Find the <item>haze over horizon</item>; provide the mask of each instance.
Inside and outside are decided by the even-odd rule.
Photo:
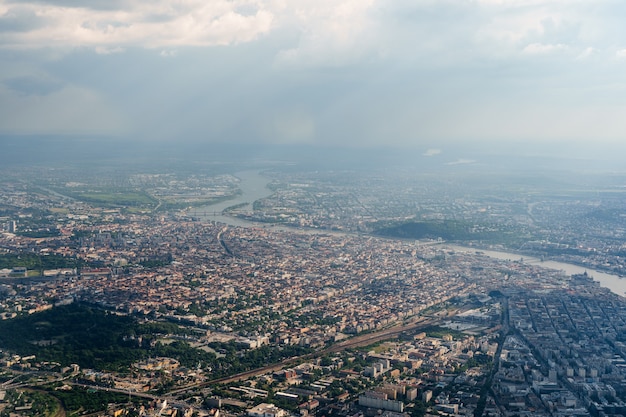
[[[471,163],[473,150],[570,158],[617,159],[626,135],[626,87],[623,76],[626,65],[626,4],[615,0],[576,2],[562,0],[388,1],[290,1],[266,0],[150,2],[125,0],[82,3],[69,0],[0,0],[0,141],[6,145],[11,137],[25,142],[29,136],[84,137],[150,143],[296,145],[353,149],[411,149],[422,158],[440,158],[452,149],[467,150],[466,155],[450,156],[442,164]]]

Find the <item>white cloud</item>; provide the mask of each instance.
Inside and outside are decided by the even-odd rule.
[[[121,47],[112,47],[98,46],[95,48],[95,52],[100,55],[109,55],[113,54],[122,53],[126,50],[125,49]]]
[[[583,60],[588,58],[598,51],[591,47],[588,47],[583,50],[583,51],[579,53],[576,57],[577,60]]]
[[[459,158],[458,160],[446,163],[446,165],[461,165],[472,164],[477,162],[476,160]]]
[[[160,50],[162,51],[158,54],[162,57],[167,58],[175,57],[177,55],[177,51],[175,50]]]
[[[441,154],[442,153],[441,149],[436,149],[430,148],[432,149],[428,149],[425,153],[424,151],[423,156],[430,157]]]
[[[418,149],[443,146],[438,140],[564,138],[598,136],[611,139],[625,136],[623,67],[626,51],[617,41],[626,38],[625,7],[615,0],[289,0],[93,0],[81,3],[71,0],[0,0],[0,84],[5,86],[0,108],[11,110],[0,116],[0,126],[25,131],[69,131],[131,125],[131,133],[180,137],[189,132],[219,140],[228,137],[261,140],[375,144],[384,139],[388,145],[414,142]],[[71,112],[63,110],[65,99],[78,115],[84,109],[93,109],[92,116],[73,121]],[[23,97],[29,88],[47,92],[45,97]],[[27,73],[59,83],[43,83],[22,77]],[[131,122],[124,125],[114,109],[119,109]],[[423,156],[436,156],[437,149],[428,149]],[[81,7],[69,7],[62,4],[85,4]]]
[[[478,0],[474,1],[392,0],[213,0],[208,2],[197,0],[121,0],[106,2],[86,2],[79,8],[64,5],[76,3],[62,0],[0,0],[0,30],[4,28],[0,48],[55,48],[92,47],[100,54],[115,53],[135,47],[153,48],[159,50],[179,47],[229,45],[251,42],[271,33],[283,30],[295,35],[297,42],[285,43],[277,53],[276,64],[291,66],[340,66],[373,58],[403,60],[414,59],[424,64],[445,60],[446,65],[468,58],[501,57],[516,56],[522,49],[525,54],[549,53],[566,48],[577,50],[589,47],[598,50],[622,31],[616,21],[608,25],[603,13],[610,13],[611,0],[597,0],[593,3],[567,0]]]
[[[532,43],[523,48],[523,52],[529,54],[548,54],[556,52],[565,50],[566,46],[562,44],[558,44],[554,45],[552,44]]]
[[[24,2],[20,3],[19,8],[30,12],[38,17],[40,24],[26,31],[12,31],[6,34],[0,44],[5,47],[23,48],[28,47],[55,47],[93,46],[94,48],[136,46],[153,48],[167,46],[202,46],[225,45],[251,41],[270,31],[273,21],[273,14],[253,1],[237,1],[217,0],[209,2],[202,2],[195,0],[183,0],[173,3],[163,0],[152,2],[130,1],[120,2],[123,6],[116,9],[90,9],[86,7],[69,7],[52,4]],[[5,15],[10,14],[13,5],[9,2],[5,7]]]
[[[302,0],[290,6],[280,8],[280,21],[283,26],[297,28],[300,33],[300,39],[296,46],[280,51],[275,62],[279,65],[294,66],[308,65],[341,66],[360,58],[375,46],[373,36],[377,33],[375,19],[371,12],[375,4],[374,0]]]

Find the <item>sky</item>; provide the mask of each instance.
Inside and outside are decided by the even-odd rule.
[[[115,137],[141,141],[297,144],[360,147],[386,146],[420,148],[427,157],[439,156],[443,145],[502,144],[615,149],[626,137],[626,2],[620,0],[119,0],[0,0],[0,135],[53,135]]]

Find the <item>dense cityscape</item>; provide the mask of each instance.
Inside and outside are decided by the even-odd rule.
[[[626,82],[626,2],[613,0],[414,0],[0,0],[0,417],[626,417]]]
[[[198,173],[141,171],[95,172],[78,176],[73,169],[29,167],[18,173],[5,171],[1,185],[0,345],[3,369],[0,375],[0,415],[48,415],[349,416],[520,416],[623,415],[626,411],[626,304],[624,298],[593,280],[593,270],[623,274],[625,230],[620,179],[614,178],[599,188],[600,178],[519,184],[513,176],[478,182],[478,174],[409,174],[398,171],[299,171],[271,168]],[[589,273],[574,275],[523,260],[527,256],[589,267]],[[484,254],[493,249],[511,252],[510,259]]]
[[[472,0],[467,1],[403,0],[0,0],[0,417],[626,417],[626,82],[626,1]]]

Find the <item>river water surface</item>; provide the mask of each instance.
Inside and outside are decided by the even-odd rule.
[[[191,210],[190,214],[204,221],[214,221],[224,223],[229,225],[242,227],[259,226],[259,224],[223,214],[223,210],[244,203],[250,204],[243,208],[251,210],[253,202],[267,197],[274,193],[267,187],[271,180],[257,171],[251,170],[236,173],[235,176],[240,179],[239,187],[242,193],[235,198],[215,204],[196,208]],[[587,273],[603,287],[610,289],[614,293],[623,297],[626,293],[626,280],[616,275],[606,273],[571,264],[554,261],[545,261],[535,258],[512,253],[486,250],[454,245],[445,245],[455,250],[471,252],[478,251],[490,257],[505,260],[522,260],[526,263],[562,271],[568,275]],[[329,233],[329,231],[305,230],[308,232]]]
[[[195,217],[205,221],[209,220],[227,224],[233,226],[248,227],[256,223],[223,214],[223,211],[231,207],[242,204],[249,204],[242,209],[251,210],[253,202],[267,197],[273,193],[267,186],[271,180],[263,176],[257,171],[242,171],[233,175],[241,180],[238,186],[242,193],[232,199],[227,200],[211,205],[198,207],[191,210],[190,214]]]
[[[567,275],[581,274],[585,272],[603,287],[607,288],[617,295],[624,296],[626,292],[626,280],[618,276],[572,264],[555,261],[543,261],[537,258],[506,252],[485,250],[455,245],[445,245],[455,250],[470,252],[480,252],[490,257],[505,260],[520,260],[524,263],[535,265],[551,269],[563,271]]]

